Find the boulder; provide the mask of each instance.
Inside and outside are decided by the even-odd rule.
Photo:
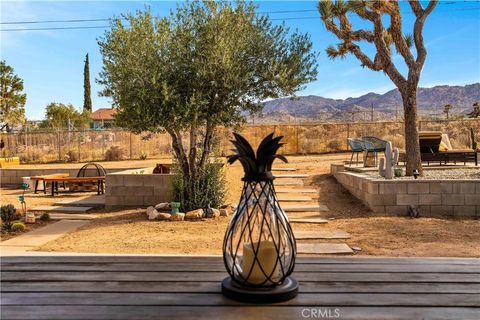
[[[170,220],[173,221],[183,221],[185,218],[185,213],[181,212],[177,212],[179,213],[173,214],[171,215]]]
[[[171,208],[170,203],[160,203],[155,206],[156,211],[157,210],[170,210]]]
[[[167,213],[165,213],[159,212],[156,218],[156,220],[170,220],[171,216],[171,214]]]
[[[220,216],[229,216],[229,211],[225,208],[219,210],[220,212]]]
[[[204,213],[203,209],[195,209],[197,210],[193,210],[186,213],[184,218],[187,220],[193,220],[200,219],[204,217]]]
[[[146,211],[148,219],[150,220],[154,220],[157,219],[157,218],[160,213],[152,206],[150,207],[148,207]]]
[[[220,215],[220,211],[219,209],[211,208],[209,213],[208,213],[206,217],[208,218],[212,218],[214,219],[219,217]]]

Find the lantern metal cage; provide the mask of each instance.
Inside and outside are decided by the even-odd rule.
[[[225,266],[229,276],[222,282],[222,291],[226,296],[237,300],[260,303],[281,301],[290,299],[296,296],[298,291],[298,282],[290,276],[294,270],[296,254],[296,243],[294,235],[286,214],[279,205],[273,182],[274,178],[271,172],[271,164],[275,158],[287,159],[274,153],[281,146],[278,142],[282,137],[273,138],[272,133],[263,140],[257,151],[257,155],[252,155],[251,147],[243,137],[235,135],[237,141],[233,142],[240,153],[230,157],[228,162],[232,162],[239,158],[245,170],[244,184],[242,194],[236,210],[232,217],[226,232],[223,245],[223,257]],[[247,157],[254,160],[245,161],[241,149],[249,151]]]

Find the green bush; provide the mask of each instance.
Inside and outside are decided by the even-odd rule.
[[[111,146],[105,153],[105,160],[110,161],[114,161],[121,160],[124,158],[125,150],[118,146]]]
[[[141,160],[146,160],[148,156],[146,152],[144,151],[142,151],[139,158]]]
[[[50,216],[49,213],[45,212],[43,213],[42,213],[39,219],[41,220],[39,221],[48,221],[50,220]]]
[[[11,231],[16,232],[21,232],[25,231],[26,227],[24,223],[22,222],[15,222],[11,227]]]
[[[223,204],[225,193],[225,177],[223,163],[220,161],[213,161],[206,164],[205,168],[202,170],[199,169],[195,178],[186,178],[177,162],[172,165],[174,197],[175,201],[181,203],[180,211],[187,211],[200,208],[205,208],[208,204],[213,208],[217,208]]]
[[[12,222],[18,218],[15,207],[11,204],[8,204],[0,207],[0,216],[3,223],[2,225],[4,229],[11,229],[12,225]]]

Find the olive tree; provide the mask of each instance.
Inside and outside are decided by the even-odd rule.
[[[418,123],[417,118],[416,95],[422,69],[426,59],[427,51],[424,45],[423,34],[423,29],[426,18],[435,8],[437,1],[429,1],[425,8],[418,0],[409,0],[408,4],[415,17],[413,28],[413,36],[405,34],[402,29],[402,16],[398,1],[345,1],[341,0],[333,1],[320,0],[319,5],[319,12],[326,28],[342,41],[337,46],[330,46],[327,50],[327,54],[330,58],[345,57],[346,54],[351,53],[361,62],[362,66],[375,71],[383,71],[392,81],[398,89],[401,95],[404,109],[406,158],[407,162],[407,175],[412,175],[415,168],[422,172],[420,150],[418,138]],[[354,14],[363,20],[371,24],[372,29],[354,29],[347,14]],[[403,59],[408,69],[407,75],[402,74],[394,62],[393,56],[394,52],[392,46]],[[365,50],[360,47],[361,42],[372,44],[376,50],[373,58],[368,55]],[[415,46],[416,57],[409,47]],[[386,21],[390,25],[387,27],[383,26]]]
[[[116,121],[119,125],[137,133],[147,132],[152,133],[166,131],[171,137],[175,157],[181,168],[186,185],[192,185],[195,180],[201,180],[212,152],[215,130],[218,126],[232,127],[242,123],[245,112],[256,112],[262,108],[262,100],[292,95],[306,83],[315,79],[317,70],[312,44],[308,35],[290,31],[284,25],[275,25],[265,16],[257,15],[253,4],[242,2],[203,2],[196,1],[179,4],[167,17],[153,16],[149,9],[112,20],[111,27],[98,42],[103,56],[103,68],[98,82],[104,86],[103,95],[111,97],[118,110]],[[193,198],[193,187],[186,187],[185,198]]]

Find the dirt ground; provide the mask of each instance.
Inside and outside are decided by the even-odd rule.
[[[330,165],[348,159],[348,153],[316,156],[289,156],[290,164],[278,164],[277,167],[285,166],[298,168],[298,173],[308,173],[312,176],[307,181],[308,187],[318,189],[317,202],[327,205],[331,211],[321,214],[326,218],[331,219],[328,224],[320,225],[292,224],[295,230],[341,229],[352,234],[352,238],[344,241],[348,244],[362,248],[358,255],[404,256],[425,256],[480,257],[480,221],[471,219],[455,219],[446,217],[410,219],[410,218],[374,214],[359,201],[351,195],[329,175]],[[164,222],[147,220],[143,208],[113,212],[98,211],[99,217],[80,229],[42,246],[37,250],[46,251],[108,253],[154,253],[177,254],[221,254],[223,237],[230,218],[224,217],[214,220],[187,222]],[[236,204],[240,195],[242,170],[238,164],[228,168],[227,175],[229,194],[227,202]],[[30,197],[30,205],[44,204],[52,199],[47,196]],[[3,201],[16,197],[15,191],[2,189]],[[343,240],[331,240],[337,243]]]

